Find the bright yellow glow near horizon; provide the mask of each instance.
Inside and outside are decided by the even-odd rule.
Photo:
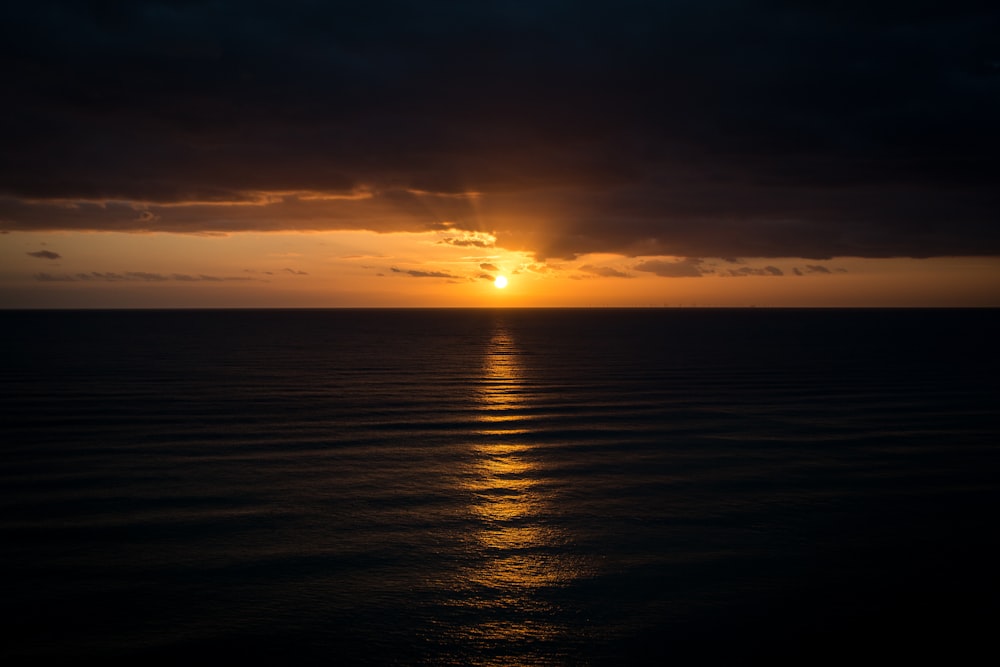
[[[255,308],[370,307],[660,307],[771,307],[1000,306],[1000,257],[949,257],[922,259],[835,258],[823,261],[792,258],[711,259],[688,263],[681,258],[665,257],[656,261],[608,253],[594,253],[572,259],[541,260],[528,251],[455,240],[454,232],[380,233],[369,231],[243,233],[207,235],[104,232],[11,232],[0,235],[0,308],[98,308],[251,307]],[[677,276],[652,273],[651,264]]]

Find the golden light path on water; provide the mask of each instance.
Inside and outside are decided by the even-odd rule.
[[[490,619],[464,631],[466,635],[461,641],[475,645],[479,657],[473,664],[535,665],[559,662],[543,646],[563,636],[569,629],[555,621],[557,609],[543,596],[546,588],[564,586],[583,574],[585,568],[565,554],[568,537],[555,520],[559,510],[552,486],[531,438],[527,411],[531,396],[525,385],[523,357],[511,332],[499,319],[484,353],[479,399],[481,410],[481,441],[472,445],[472,461],[463,483],[471,499],[470,511],[477,523],[468,546],[479,555],[464,574],[467,593],[462,603],[477,610],[479,619]]]

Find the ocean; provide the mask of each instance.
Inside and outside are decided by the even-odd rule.
[[[998,593],[1000,482],[1000,310],[686,309],[2,311],[0,555],[4,661],[96,659],[127,664],[207,660],[376,665],[812,664],[936,657],[959,663],[993,647]]]

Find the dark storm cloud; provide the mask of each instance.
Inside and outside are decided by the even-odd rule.
[[[175,231],[299,228],[399,230],[458,229],[496,233],[498,245],[536,250],[540,257],[573,257],[585,252],[712,257],[917,256],[1000,253],[1000,129],[1000,11],[983,2],[813,2],[710,0],[702,2],[368,2],[66,2],[7,4],[0,17],[0,54],[5,74],[4,149],[0,154],[0,225],[7,229],[155,229]],[[489,242],[480,237],[455,237],[447,243],[476,246]]]
[[[41,259],[56,260],[61,258],[61,255],[55,252],[46,250],[42,250],[40,251],[28,252],[27,255],[37,258]]]

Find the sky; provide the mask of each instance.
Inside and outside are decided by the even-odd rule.
[[[0,162],[0,308],[204,307],[699,306],[1000,306],[1000,10],[992,2],[754,1],[573,2],[548,0],[485,2],[50,1],[40,0],[0,8],[0,56],[4,73]]]

